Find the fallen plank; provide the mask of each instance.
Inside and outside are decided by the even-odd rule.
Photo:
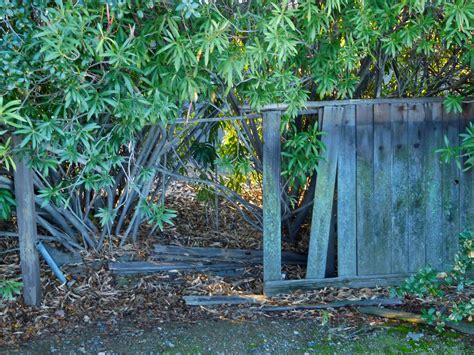
[[[128,262],[112,262],[108,264],[110,271],[117,274],[127,274],[150,273],[156,272],[179,271],[209,272],[216,273],[228,271],[234,271],[242,268],[242,265],[238,264],[223,263],[221,264],[210,264],[208,265],[200,263],[156,263],[137,261],[130,261]]]
[[[391,299],[385,298],[380,298],[376,299],[350,300],[345,300],[333,302],[325,304],[307,305],[274,306],[268,306],[257,309],[263,312],[281,312],[303,310],[318,310],[332,308],[354,307],[369,306],[377,306],[382,305],[387,306],[400,305],[404,303],[401,300],[396,298]]]
[[[152,259],[158,259],[170,261],[200,261],[204,260],[213,261],[228,261],[244,263],[262,263],[263,257],[263,250],[238,249],[216,248],[194,247],[187,247],[168,245],[158,245],[153,248],[156,254],[151,256]],[[286,264],[296,264],[305,265],[307,259],[305,255],[303,255],[291,252],[282,252],[282,262]]]
[[[226,304],[250,304],[261,303],[265,301],[265,297],[261,295],[218,295],[216,296],[183,296],[186,305],[193,306],[221,305]]]
[[[412,323],[430,325],[418,314],[397,310],[392,310],[375,307],[362,307],[358,310],[364,314],[373,315],[385,318],[399,320]],[[467,334],[474,335],[474,324],[466,322],[452,323],[454,322],[446,322],[446,327],[450,328],[462,333]]]
[[[373,275],[348,277],[325,278],[319,279],[284,280],[280,281],[269,281],[264,284],[264,293],[267,295],[275,295],[283,293],[287,293],[296,290],[307,290],[318,289],[328,287],[343,287],[354,288],[377,287],[395,286],[400,284],[412,274]]]

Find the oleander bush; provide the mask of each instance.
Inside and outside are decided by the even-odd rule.
[[[29,156],[35,173],[34,183],[37,194],[38,224],[66,248],[101,247],[109,235],[120,235],[123,243],[138,237],[144,224],[149,224],[152,232],[171,222],[177,212],[165,208],[165,192],[172,179],[185,178],[207,189],[202,198],[217,193],[235,203],[256,228],[261,228],[260,208],[242,199],[239,189],[244,181],[258,183],[261,172],[261,130],[256,122],[200,122],[199,118],[238,115],[242,104],[248,104],[256,111],[267,103],[284,102],[289,105],[281,127],[284,150],[284,223],[293,239],[308,213],[304,203],[311,200],[315,183],[314,165],[324,148],[318,138],[317,115],[299,116],[295,113],[308,100],[379,97],[446,96],[451,109],[459,111],[462,98],[472,93],[472,69],[474,61],[472,34],[473,5],[471,1],[455,0],[354,1],[350,0],[301,1],[155,1],[151,0],[93,1],[1,0],[0,5],[0,163],[0,190],[12,192],[13,156]],[[2,193],[1,218],[9,217],[13,204],[9,194]]]

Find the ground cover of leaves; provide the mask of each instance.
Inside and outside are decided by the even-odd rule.
[[[206,319],[231,319],[236,320],[255,319],[259,317],[275,317],[320,319],[322,323],[342,323],[355,329],[362,323],[384,321],[362,315],[352,308],[323,311],[297,311],[267,314],[257,311],[258,306],[241,305],[237,306],[187,307],[182,300],[182,295],[215,295],[262,294],[262,266],[248,267],[243,274],[232,277],[222,277],[196,273],[171,272],[129,277],[113,275],[107,268],[107,262],[119,260],[146,260],[152,252],[152,246],[157,243],[174,245],[256,249],[261,248],[262,237],[260,232],[256,231],[243,221],[241,215],[231,206],[221,201],[219,208],[219,228],[216,228],[215,213],[210,207],[196,200],[194,189],[185,185],[179,185],[177,191],[168,197],[167,206],[179,211],[175,226],[166,227],[165,231],[119,248],[117,237],[108,241],[109,245],[99,254],[89,250],[82,254],[83,264],[63,266],[63,270],[71,281],[68,287],[59,284],[46,264],[42,264],[43,303],[38,309],[24,305],[19,298],[12,302],[0,301],[0,346],[10,345],[43,335],[69,331],[75,333],[82,328],[86,329],[98,325],[112,331],[123,320],[143,328],[170,321],[188,322]],[[383,288],[371,289],[326,288],[308,292],[296,292],[284,296],[267,298],[264,305],[289,305],[325,303],[347,299],[353,300],[388,296],[388,290]],[[0,255],[0,275],[6,279],[18,278],[20,274],[19,257],[17,250]],[[304,269],[298,266],[289,266],[283,270],[289,278],[304,278]],[[18,248],[17,240],[13,238],[0,238],[0,252]],[[305,243],[304,239],[298,245],[284,244],[284,249],[304,253]],[[406,302],[411,310],[419,309],[423,301],[412,299]],[[143,235],[147,235],[147,228],[143,226]]]

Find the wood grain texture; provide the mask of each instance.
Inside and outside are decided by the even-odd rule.
[[[397,298],[376,298],[374,299],[348,300],[344,300],[338,301],[322,304],[317,304],[313,305],[309,304],[303,304],[284,306],[267,306],[256,309],[259,311],[266,312],[284,312],[288,311],[309,310],[318,310],[322,309],[351,307],[374,306],[392,306],[404,304],[401,300]]]
[[[326,276],[326,269],[330,230],[331,225],[335,188],[337,163],[341,132],[342,116],[343,112],[342,108],[336,107],[329,107],[324,110],[322,128],[325,134],[322,140],[326,147],[324,155],[324,159],[319,162],[317,172],[317,179],[312,218],[311,227],[306,278],[321,278]]]
[[[426,132],[424,166],[425,181],[424,186],[424,193],[426,197],[425,224],[428,228],[425,228],[426,256],[426,264],[438,270],[443,269],[443,248],[444,242],[442,200],[442,189],[441,166],[440,157],[435,151],[443,146],[442,108],[441,103],[425,104],[425,124],[424,128]]]
[[[28,157],[14,156],[16,167],[14,174],[14,180],[18,230],[23,288],[23,299],[26,304],[38,307],[41,303],[42,294],[41,289],[40,272],[39,257],[36,249],[37,235],[36,216],[33,183],[33,173],[31,169],[28,165]],[[19,139],[17,136],[14,141],[15,145],[19,144]]]
[[[373,261],[373,258],[377,248],[374,236],[374,207],[373,190],[374,180],[373,151],[373,106],[364,104],[356,106],[356,141],[357,147],[356,160],[357,166],[356,177],[357,201],[356,205],[357,213],[357,246],[358,268],[358,275],[372,275],[376,273]]]
[[[281,112],[267,111],[263,113],[263,137],[264,141],[263,148],[263,233],[264,243],[263,241],[264,258],[264,281],[281,280],[281,205],[280,201],[281,187],[280,179],[281,169],[281,151],[280,130]]]
[[[287,293],[296,290],[306,290],[319,289],[327,287],[342,287],[357,288],[376,287],[397,286],[412,274],[406,273],[407,274],[375,275],[370,275],[350,277],[325,278],[319,279],[284,280],[276,281],[266,282],[264,286],[264,291],[265,295],[270,296]]]
[[[424,130],[424,121],[425,115],[424,110],[424,106],[420,104],[413,104],[408,106],[408,133],[409,153],[408,160],[409,190],[410,188],[409,199],[408,232],[409,248],[409,271],[413,272],[417,271],[425,265],[426,258],[425,257],[426,248],[424,228],[425,214],[424,177],[423,173],[424,161],[424,145],[426,137]]]
[[[392,216],[391,193],[392,182],[391,179],[391,170],[388,168],[392,165],[391,144],[392,133],[391,130],[391,109],[389,104],[374,104],[374,183],[373,187],[374,217],[374,237],[375,249],[373,257],[373,262],[376,273],[383,274],[387,274],[391,273],[392,264],[391,237],[391,220]]]
[[[460,179],[460,171],[453,160],[442,165],[442,185],[443,221],[444,247],[443,258],[443,268],[446,270],[450,268],[453,263],[455,254],[458,250],[459,245],[460,219],[459,202],[460,204],[460,191],[459,187]],[[453,112],[449,113],[443,110],[443,123],[444,133],[452,146],[458,146],[459,140],[460,114]]]
[[[257,264],[262,263],[263,259],[263,250],[243,249],[236,249],[205,247],[188,247],[169,245],[164,245],[156,244],[154,247],[155,254],[150,255],[149,258],[154,260],[175,261],[220,262],[250,263]],[[282,262],[285,264],[306,265],[307,258],[305,255],[284,251],[282,253]]]
[[[188,296],[183,296],[183,299],[188,306],[201,306],[220,305],[229,304],[227,305],[244,304],[256,304],[261,303],[265,301],[265,297],[261,295],[225,295],[205,296],[192,295]]]
[[[357,231],[356,208],[356,148],[355,105],[348,105],[344,109],[342,128],[342,139],[340,143],[340,149],[338,161],[337,184],[337,230],[338,276],[355,276],[357,273]]]
[[[391,104],[391,111],[392,134],[391,165],[390,171],[391,175],[391,210],[392,210],[390,235],[392,258],[392,272],[397,273],[408,272],[409,261],[408,256],[409,241],[408,238],[408,202],[409,198],[408,179],[408,111],[407,105],[401,104]]]

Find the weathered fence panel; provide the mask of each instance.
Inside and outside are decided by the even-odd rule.
[[[458,248],[458,236],[462,228],[474,228],[474,172],[461,173],[453,160],[446,164],[440,162],[440,156],[434,152],[445,146],[445,136],[454,145],[459,144],[459,136],[474,119],[474,104],[464,103],[462,114],[448,113],[442,105],[442,99],[426,99],[368,100],[322,103],[308,103],[308,109],[322,108],[324,139],[326,145],[325,160],[320,161],[312,220],[306,280],[285,281],[274,278],[265,284],[266,293],[280,293],[288,284],[288,289],[322,287],[332,284],[339,285],[342,279],[352,285],[372,285],[391,284],[428,265],[440,270],[447,269],[452,263]],[[337,196],[337,278],[325,278],[333,203],[333,196]]]
[[[346,158],[338,162],[337,187],[338,191],[337,200],[337,226],[338,242],[337,246],[338,264],[338,275],[344,277],[355,276],[357,273],[357,254],[356,195],[356,138],[355,134],[356,126],[356,116],[355,105],[347,105],[344,110],[342,133],[342,138],[340,142],[340,154]]]

